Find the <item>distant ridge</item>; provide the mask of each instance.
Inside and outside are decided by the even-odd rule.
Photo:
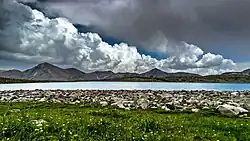
[[[89,73],[86,73],[79,70],[75,68],[70,68],[64,69],[46,62],[37,65],[31,68],[24,71],[16,70],[14,70],[0,71],[0,77],[7,78],[17,79],[34,80],[56,81],[67,81],[88,80],[118,80],[121,78],[156,78],[173,79],[176,77],[198,77],[201,75],[190,73],[182,72],[172,73],[168,73],[156,68],[140,74],[136,73],[115,73],[111,71],[97,71]],[[224,73],[220,76],[226,75],[228,76],[235,75],[250,75],[250,69],[248,69],[241,72],[230,72]]]
[[[7,78],[19,79],[32,80],[39,80],[58,81],[65,81],[84,80],[100,80],[112,78],[113,74],[114,76],[116,74],[111,71],[97,71],[90,73],[86,73],[79,70],[75,68],[71,68],[63,69],[59,67],[46,62],[37,65],[32,68],[28,69],[24,71],[15,70],[1,71],[0,73],[0,77]]]
[[[228,72],[221,74],[224,75],[250,75],[250,69],[245,69],[247,70],[244,70],[240,72]]]
[[[250,69],[249,69],[242,71],[242,73],[246,75],[250,75]]]
[[[147,72],[140,74],[140,76],[147,77],[172,77],[187,76],[200,76],[200,75],[192,73],[180,72],[172,73],[168,73],[161,70],[157,68],[155,68]]]
[[[23,77],[23,73],[21,71],[17,70],[9,70],[5,71],[1,71],[0,73],[0,77],[11,78],[22,78]]]

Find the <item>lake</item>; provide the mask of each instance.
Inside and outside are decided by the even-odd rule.
[[[54,90],[58,89],[67,90],[75,90],[79,89],[88,90],[94,90],[98,89],[103,90],[136,90],[134,89],[141,90],[145,90],[149,89],[154,90],[206,90],[227,91],[239,91],[250,90],[250,84],[248,83],[177,83],[155,82],[58,82],[54,83],[28,83],[6,84],[0,84],[0,89],[1,91],[6,90],[21,90],[19,89],[28,90],[40,89],[47,90]]]

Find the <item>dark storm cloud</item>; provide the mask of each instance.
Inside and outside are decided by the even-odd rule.
[[[241,59],[247,59],[250,52],[250,1],[246,0],[211,0],[207,1],[203,0],[135,0],[39,0],[36,4],[46,6],[46,11],[53,10],[57,11],[61,16],[66,16],[74,22],[79,24],[95,26],[99,32],[103,32],[109,36],[114,36],[129,41],[134,44],[141,45],[147,49],[153,51],[155,50],[148,41],[154,35],[159,31],[169,39],[177,41],[185,41],[199,46],[204,50],[223,54],[224,55],[239,60],[238,55],[241,54]],[[33,0],[24,0],[27,1],[35,1]]]
[[[62,65],[72,65],[85,71],[107,70],[111,70],[115,72],[143,72],[153,68],[159,68],[169,72],[175,72],[180,71],[197,73],[202,74],[216,74],[235,70],[236,65],[233,60],[217,53],[216,54],[205,52],[198,46],[177,40],[173,34],[167,35],[161,27],[165,21],[158,18],[156,12],[161,18],[171,12],[177,15],[182,13],[175,13],[171,10],[175,10],[176,4],[169,1],[157,1],[156,5],[153,1],[115,0],[105,0],[69,2],[40,2],[33,0],[22,0],[21,4],[13,0],[4,0],[0,5],[0,19],[1,23],[0,34],[0,60],[19,62],[30,64],[45,62],[55,63]],[[114,44],[109,44],[96,33],[91,32],[87,33],[79,33],[84,30],[89,30],[84,27],[93,27],[101,31],[114,37],[126,39],[139,44],[145,44],[146,49],[164,52],[168,55],[161,59],[138,52],[139,47],[131,46],[126,43]],[[71,20],[61,17],[51,18],[43,14],[50,13],[55,10],[57,14],[70,18]],[[191,20],[195,19],[195,16],[191,16]],[[168,11],[164,10],[167,6]],[[148,5],[149,9],[145,10]],[[182,19],[177,16],[177,19]]]

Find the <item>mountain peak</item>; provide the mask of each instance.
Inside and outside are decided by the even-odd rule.
[[[157,68],[154,68],[152,69],[148,72],[152,71],[150,72],[155,71],[153,72],[158,71],[163,72],[163,71]]]
[[[158,73],[165,74],[163,75],[168,74],[166,72],[157,68],[154,68],[145,73],[150,73],[154,74]]]
[[[45,62],[40,64],[39,64],[32,69],[45,70],[55,70],[56,71],[61,70],[61,68],[52,64]]]
[[[66,80],[70,77],[68,73],[63,69],[59,67],[58,67],[46,62],[39,64],[38,65],[34,67],[24,71],[24,79],[37,80]]]
[[[163,77],[167,76],[167,73],[157,68],[153,68],[153,69],[149,71],[142,74],[143,76],[148,77],[152,76],[157,77]]]
[[[41,63],[36,66],[43,67],[47,67],[50,66],[48,67],[52,66],[53,66],[53,65],[47,62],[43,62],[45,63]]]

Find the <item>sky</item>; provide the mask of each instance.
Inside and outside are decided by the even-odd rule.
[[[211,0],[207,1],[195,0],[81,0],[0,0],[0,69],[19,69],[23,70],[39,63],[47,62],[64,67],[74,67],[86,72],[110,70],[116,72],[135,72],[139,73],[147,71],[153,68],[158,68],[168,72],[186,72],[197,73],[202,75],[215,74],[231,71],[240,71],[250,68],[250,1],[244,0]]]

